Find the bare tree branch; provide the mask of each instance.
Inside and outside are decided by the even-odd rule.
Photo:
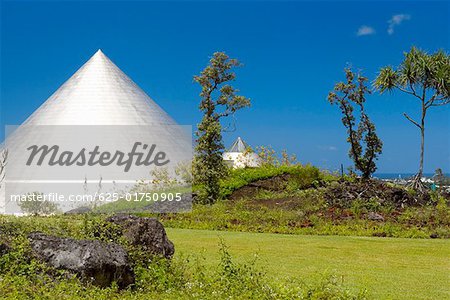
[[[403,114],[406,118],[420,129],[421,129],[421,126],[415,121],[411,118],[405,113],[403,113]]]
[[[416,90],[415,92],[414,85],[413,86],[412,82],[409,82],[410,87],[413,93],[413,95],[416,95]]]
[[[422,100],[422,98],[418,95],[417,94],[414,90],[412,91],[407,90],[407,89],[400,87],[402,86],[396,85],[396,88],[400,90],[401,91],[414,96],[420,100]]]
[[[429,106],[442,106],[450,104],[450,99],[448,99],[445,97],[440,97],[435,99],[434,103],[433,103]],[[444,100],[446,101],[443,101]],[[443,102],[440,102],[441,101]]]
[[[426,109],[427,109],[432,106],[435,106],[433,105],[435,100],[436,100],[437,94],[434,94],[425,104]]]

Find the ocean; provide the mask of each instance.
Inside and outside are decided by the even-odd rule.
[[[373,177],[381,179],[399,179],[397,178],[407,179],[411,178],[417,173],[375,173],[373,176]],[[433,177],[434,173],[424,173],[423,176],[427,178],[429,178]],[[450,174],[450,173],[445,173],[444,175],[449,178]]]

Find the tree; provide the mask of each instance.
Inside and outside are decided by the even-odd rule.
[[[340,82],[335,85],[334,90],[329,93],[328,100],[332,105],[338,105],[343,115],[342,122],[347,129],[348,136],[347,140],[350,145],[349,157],[354,161],[355,169],[359,170],[362,174],[362,179],[369,179],[371,175],[375,172],[377,168],[375,162],[382,151],[382,141],[377,137],[375,126],[370,120],[365,111],[364,105],[366,100],[365,95],[371,93],[366,85],[367,79],[359,74],[355,75],[350,68],[345,68],[346,78],[346,82]],[[359,109],[359,120],[356,124],[356,119],[354,114],[355,106]]]
[[[403,116],[420,130],[421,138],[421,144],[419,170],[413,182],[413,187],[417,190],[423,191],[424,186],[420,180],[423,174],[425,141],[425,121],[428,109],[432,107],[445,105],[450,103],[450,56],[443,51],[439,51],[430,55],[425,52],[414,47],[410,51],[404,54],[404,59],[400,66],[395,69],[389,66],[382,68],[375,82],[375,86],[382,94],[386,91],[398,90],[404,93],[411,95],[419,100],[421,108],[421,116],[418,122],[404,112]]]
[[[53,202],[46,199],[42,193],[36,192],[32,192],[34,193],[29,193],[23,196],[21,200],[17,203],[21,209],[23,213],[34,215],[49,215],[54,214],[58,212],[58,208],[57,204]]]
[[[250,106],[250,100],[243,96],[237,95],[238,91],[228,83],[234,81],[236,77],[233,68],[241,66],[238,60],[229,58],[224,52],[216,52],[210,60],[208,65],[198,76],[194,76],[194,80],[199,83],[202,89],[200,94],[201,100],[199,108],[203,114],[203,117],[196,133],[197,137],[196,156],[194,162],[196,181],[204,186],[205,190],[205,194],[201,197],[205,203],[213,203],[218,199],[220,190],[219,181],[225,175],[226,167],[222,158],[224,147],[222,140],[222,127],[220,121],[223,118],[233,114],[240,109]]]

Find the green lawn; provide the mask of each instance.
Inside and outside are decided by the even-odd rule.
[[[196,255],[202,253],[208,264],[214,265],[218,263],[218,247],[219,237],[223,238],[231,253],[239,261],[249,261],[256,253],[260,258],[259,263],[274,280],[292,276],[300,277],[307,282],[317,280],[323,273],[330,273],[342,276],[345,285],[353,289],[368,288],[370,298],[381,299],[450,299],[450,240],[444,240],[358,237],[332,236],[285,235],[278,234],[258,233],[229,232],[167,228],[169,238],[174,242],[177,254]]]

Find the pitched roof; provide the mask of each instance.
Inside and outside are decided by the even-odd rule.
[[[251,147],[246,143],[239,137],[236,140],[228,150],[227,152],[244,152],[247,148]]]

